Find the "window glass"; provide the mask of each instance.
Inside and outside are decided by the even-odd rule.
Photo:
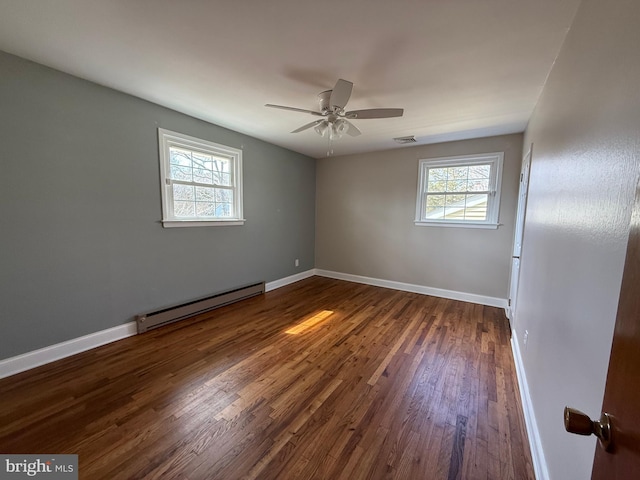
[[[416,225],[426,225],[466,226],[496,228],[498,224],[501,173],[503,158],[503,153],[492,153],[479,155],[421,160],[419,164],[419,181],[416,211]]]
[[[242,154],[241,150],[162,129],[159,129],[160,160],[163,188],[163,226],[235,225],[243,223],[242,206]]]

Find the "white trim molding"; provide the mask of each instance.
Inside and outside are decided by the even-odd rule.
[[[450,299],[507,309],[508,303],[507,299],[486,296],[425,286],[393,281],[331,271],[316,269],[316,275],[331,278],[393,289]]]
[[[537,480],[549,480],[549,474],[543,450],[540,436],[531,399],[522,358],[518,343],[516,330],[512,330],[511,343],[516,372],[523,410],[525,422],[532,458],[535,476]]]
[[[162,225],[166,228],[183,227],[190,227],[213,226],[239,226],[244,225],[246,219],[242,219],[238,220],[234,220],[224,221],[223,220],[215,221],[162,221]]]
[[[137,331],[136,321],[100,331],[9,358],[0,361],[0,379],[25,371],[113,342],[122,339],[135,335]],[[265,290],[267,292],[315,275],[315,269],[307,271],[266,283]]]
[[[161,179],[162,215],[162,227],[227,226],[244,225],[243,204],[242,149],[216,143],[206,140],[167,130],[158,127],[159,155]],[[223,204],[231,205],[231,217],[220,216],[215,211],[201,217],[197,216],[196,208],[198,201],[195,197],[186,201],[194,206],[192,216],[183,218],[177,215],[175,209],[178,200],[174,198],[174,185],[181,185],[187,188],[191,188],[192,194],[199,188],[209,191],[210,199],[206,202],[215,206],[214,191],[225,191],[232,196],[231,202],[224,201]],[[221,161],[228,164],[230,168],[221,175],[228,175],[227,180],[217,179],[211,168],[202,165],[202,169],[212,174],[211,179],[203,178],[197,179],[190,174],[181,178],[181,175],[174,176],[173,166],[179,169],[183,166],[171,164],[172,148],[176,151],[185,151],[191,154],[197,153],[209,159],[212,164]],[[195,161],[192,156],[187,165]],[[188,171],[192,170],[191,166],[186,167]]]
[[[481,224],[477,223],[463,222],[446,221],[447,223],[444,221],[436,223],[437,222],[414,221],[414,225],[418,226],[435,227],[433,226],[442,227],[461,227],[465,228],[488,229],[497,229],[504,224],[501,223],[485,223]]]
[[[0,379],[55,361],[137,334],[136,321],[100,331],[2,360],[0,360]],[[342,280],[439,297],[503,308],[507,308],[507,300],[498,298],[398,282],[318,269],[311,269],[306,271],[266,283],[265,293],[316,275]]]
[[[496,229],[500,226],[499,217],[502,172],[504,157],[504,152],[491,153],[423,159],[419,161],[415,224],[419,226],[442,226],[470,228],[481,228]],[[467,170],[467,177],[471,173],[470,169],[475,166],[489,167],[488,177],[458,179],[454,182],[447,181],[449,173],[445,173],[446,178],[431,178],[432,170],[449,171],[451,167],[458,167]],[[485,220],[471,219],[465,219],[468,208],[487,202]],[[442,211],[437,210],[427,213],[428,199],[442,197]],[[463,196],[465,200],[455,202],[446,206],[448,195]],[[456,213],[463,213],[463,219],[446,218],[450,214]],[[451,212],[446,214],[448,208]],[[435,185],[430,189],[431,184]]]
[[[302,280],[311,277],[315,275],[315,269],[312,269],[296,274],[277,280],[270,282],[265,283],[265,293],[285,286]]]
[[[8,358],[0,361],[0,378],[4,378],[24,371],[92,349],[118,340],[135,335],[137,331],[136,322],[129,322],[125,324],[100,331],[43,348],[13,357]]]

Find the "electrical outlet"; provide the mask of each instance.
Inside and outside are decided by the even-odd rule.
[[[295,267],[298,267],[299,265],[299,259],[295,259]]]
[[[523,343],[525,347],[527,345],[529,333],[528,330],[525,330],[523,337]]]

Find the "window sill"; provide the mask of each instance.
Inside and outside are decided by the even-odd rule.
[[[416,221],[413,223],[417,226],[436,227],[451,227],[464,228],[487,229],[496,229],[503,224],[495,223],[480,223],[458,222],[440,222],[420,221]]]
[[[185,227],[195,227],[218,226],[239,226],[244,225],[246,219],[235,219],[233,220],[217,220],[213,221],[207,220],[200,221],[188,220],[181,221],[179,220],[163,220],[162,224],[164,228]]]

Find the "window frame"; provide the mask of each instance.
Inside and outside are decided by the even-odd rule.
[[[414,224],[418,226],[429,226],[475,228],[496,229],[500,226],[499,219],[502,173],[504,157],[504,152],[493,152],[489,153],[424,159],[419,160],[418,171],[418,184],[416,204],[416,212]],[[423,214],[426,210],[426,204],[429,169],[434,168],[450,167],[454,166],[461,167],[490,164],[489,185],[489,193],[487,203],[487,211],[486,220],[481,221],[463,220],[427,219]]]
[[[243,217],[243,201],[242,150],[235,148],[164,129],[158,128],[160,174],[161,178],[162,213],[162,224],[164,228],[179,227],[210,226],[228,226],[243,225],[246,221]],[[221,156],[230,159],[232,167],[231,178],[231,190],[233,190],[233,210],[235,215],[229,218],[217,217],[197,217],[179,218],[174,215],[173,180],[170,176],[170,147],[175,147],[215,156]],[[198,186],[202,185],[197,182],[185,182]]]

